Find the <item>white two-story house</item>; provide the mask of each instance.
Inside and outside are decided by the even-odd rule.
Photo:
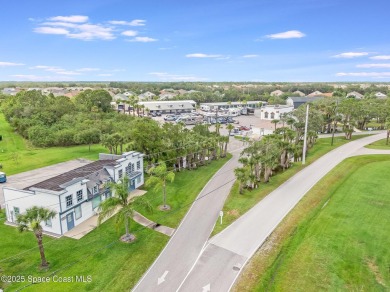
[[[100,203],[111,196],[111,192],[106,186],[106,182],[117,182],[125,176],[129,177],[129,193],[144,184],[143,165],[143,154],[133,151],[121,155],[103,154],[99,154],[99,160],[95,161],[73,170],[43,181],[22,189],[18,189],[3,187],[7,220],[9,223],[16,223],[17,215],[22,213],[33,206],[44,207],[55,211],[57,215],[49,221],[42,223],[43,230],[58,235],[62,235],[84,221],[96,214]]]

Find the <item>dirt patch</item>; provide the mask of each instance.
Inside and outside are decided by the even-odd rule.
[[[386,287],[384,280],[379,270],[379,268],[376,264],[374,260],[370,259],[366,259],[366,263],[370,270],[375,276],[376,281],[383,286]]]
[[[230,216],[236,217],[236,218],[240,216],[240,214],[238,210],[236,209],[234,209],[229,211],[226,213]]]

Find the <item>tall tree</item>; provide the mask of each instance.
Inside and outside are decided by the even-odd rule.
[[[40,207],[34,206],[28,209],[27,209],[25,214],[21,214],[17,216],[17,222],[19,231],[22,232],[29,230],[33,231],[37,241],[40,253],[41,263],[40,267],[44,268],[48,267],[49,264],[46,259],[43,244],[43,229],[41,225],[42,222],[47,221],[53,219],[56,215],[55,211]]]
[[[170,208],[171,207],[166,204],[166,186],[167,182],[173,182],[175,177],[175,176],[174,172],[170,171],[167,170],[167,166],[164,162],[160,162],[159,165],[151,167],[148,171],[148,173],[150,176],[147,180],[145,184],[146,187],[152,187],[156,190],[162,190],[163,194],[163,203],[162,210],[169,210]]]
[[[143,198],[138,197],[134,199],[130,199],[129,184],[129,179],[125,176],[122,180],[117,183],[111,182],[106,185],[111,190],[112,196],[101,203],[99,207],[99,212],[98,221],[100,225],[103,220],[110,217],[119,209],[118,214],[116,215],[115,222],[118,230],[124,223],[125,227],[125,235],[121,236],[121,240],[127,242],[133,241],[135,239],[135,235],[130,233],[130,220],[134,215],[135,210],[133,209],[137,206],[143,206],[150,210],[151,208],[149,202]]]

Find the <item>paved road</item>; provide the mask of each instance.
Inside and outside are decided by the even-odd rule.
[[[196,200],[167,245],[151,267],[144,276],[134,288],[133,291],[147,292],[150,291],[176,291],[190,271],[207,242],[226,199],[234,182],[235,178],[233,170],[238,164],[238,159],[242,142],[231,138],[230,150],[233,154],[233,158],[226,163],[214,176],[207,184],[198,196],[199,200]]]
[[[222,232],[211,238],[191,271],[178,291],[229,291],[239,274],[241,269],[281,221],[308,191],[326,174],[339,163],[347,157],[358,154],[361,148],[365,145],[384,138],[386,134],[382,133],[354,141],[340,147],[327,154],[310,165],[283,184]]]
[[[33,170],[9,176],[7,176],[7,182],[0,185],[0,207],[2,207],[4,203],[3,188],[4,187],[16,188],[21,189],[50,178],[79,167],[83,166],[91,161],[83,159],[77,159],[73,160]]]

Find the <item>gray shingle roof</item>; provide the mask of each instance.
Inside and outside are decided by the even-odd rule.
[[[56,191],[60,191],[64,189],[61,185],[63,185],[75,179],[79,179],[84,178],[90,175],[103,169],[104,166],[114,166],[118,163],[114,160],[99,160],[83,166],[43,181],[23,189],[28,190],[34,188],[49,190]]]

